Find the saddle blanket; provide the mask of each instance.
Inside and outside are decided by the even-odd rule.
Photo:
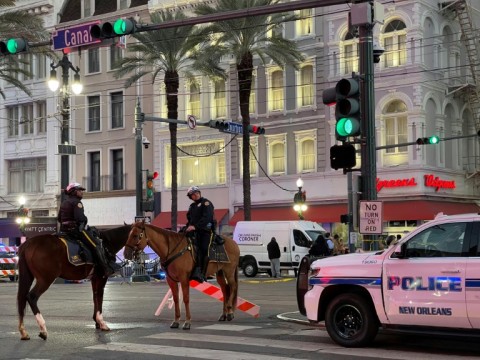
[[[68,261],[73,265],[78,266],[87,264],[94,265],[93,256],[91,252],[90,249],[80,245],[78,240],[68,238],[64,237],[60,237],[60,239],[64,244],[66,248]]]
[[[208,252],[209,262],[229,263],[230,261],[225,249],[224,243],[220,244],[218,244],[215,240],[210,243]]]

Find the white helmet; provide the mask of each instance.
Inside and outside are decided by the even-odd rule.
[[[189,197],[195,193],[198,192],[200,192],[200,188],[197,186],[192,186],[188,189],[187,194],[188,198]]]
[[[79,190],[85,190],[85,189],[81,184],[74,182],[72,183],[71,183],[66,187],[65,192],[67,194],[72,194],[74,191]]]

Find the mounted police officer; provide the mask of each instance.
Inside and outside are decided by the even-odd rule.
[[[191,278],[200,282],[206,281],[205,272],[208,265],[208,249],[210,241],[213,235],[213,231],[215,226],[214,215],[214,205],[207,199],[202,197],[200,189],[196,186],[192,186],[187,190],[187,195],[193,202],[190,206],[187,215],[187,220],[186,231],[187,235],[190,233],[195,232],[196,235],[195,240],[197,247],[197,254],[196,265]]]
[[[102,242],[87,225],[88,219],[84,212],[84,207],[81,201],[85,188],[78,183],[74,182],[68,185],[65,190],[66,198],[61,204],[57,219],[60,224],[60,231],[82,241],[82,243],[92,250],[95,262],[95,269],[99,275],[109,276],[115,272],[118,267],[113,258],[109,263],[106,259]]]

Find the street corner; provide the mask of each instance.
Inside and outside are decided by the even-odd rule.
[[[325,328],[325,325],[323,321],[322,322],[314,323],[316,322],[311,322],[303,315],[298,311],[295,311],[291,312],[287,312],[276,315],[278,319],[283,321],[296,323],[306,325],[313,326],[311,327]]]

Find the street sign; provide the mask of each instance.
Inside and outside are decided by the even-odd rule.
[[[135,216],[135,222],[142,221],[143,221],[148,224],[152,223],[151,222],[151,217],[149,216]]]
[[[360,234],[383,234],[383,205],[382,201],[360,201],[359,213],[360,221]]]
[[[53,50],[61,50],[66,48],[70,48],[89,45],[102,42],[102,40],[93,38],[90,34],[90,29],[93,25],[101,23],[99,21],[93,22],[72,27],[63,29],[59,29],[53,32],[52,35]]]
[[[243,126],[241,123],[227,122],[225,123],[229,126],[222,132],[225,132],[235,134],[243,134]]]
[[[196,128],[196,117],[193,115],[188,115],[187,120],[187,124],[190,129],[192,129],[192,130]]]

